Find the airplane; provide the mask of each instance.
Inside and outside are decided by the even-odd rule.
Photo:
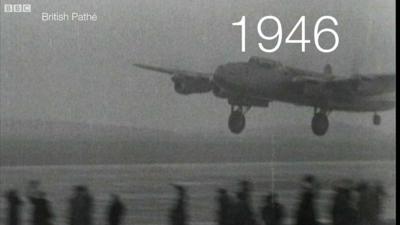
[[[218,66],[214,73],[204,73],[159,67],[142,64],[132,64],[142,69],[151,70],[170,75],[176,92],[183,95],[206,93],[212,92],[218,98],[226,99],[231,108],[228,124],[229,130],[235,134],[239,134],[244,130],[246,121],[245,114],[253,107],[268,107],[270,102],[277,101],[296,105],[314,107],[314,113],[311,123],[312,132],[319,137],[327,133],[329,125],[328,115],[333,111],[364,112],[373,112],[373,124],[378,126],[381,122],[381,116],[377,113],[395,108],[395,74],[378,74],[362,75],[358,74],[348,77],[334,75],[330,64],[325,65],[323,72],[308,71],[283,65],[281,62],[261,57],[253,56],[246,62],[239,62],[229,63]]]

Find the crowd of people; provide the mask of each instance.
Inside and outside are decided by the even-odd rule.
[[[68,211],[68,225],[96,225],[93,221],[92,217],[93,215],[93,199],[87,187],[82,185],[78,185],[73,188],[73,193],[69,200]],[[45,193],[39,189],[39,182],[34,180],[30,182],[28,186],[27,197],[28,200],[32,206],[31,218],[30,220],[32,225],[54,225],[54,214],[50,203],[47,199]],[[21,198],[16,190],[9,190],[5,196],[8,202],[7,225],[21,225],[20,209],[23,202]],[[125,207],[118,195],[112,194],[110,202],[107,208],[106,225],[120,225],[125,211]]]
[[[376,225],[381,224],[382,201],[385,194],[382,185],[378,183],[373,185],[363,182],[355,184],[349,180],[342,180],[334,186],[334,192],[330,214],[331,225]],[[287,215],[287,211],[282,203],[281,204],[276,193],[270,193],[264,197],[263,204],[257,214],[252,208],[251,195],[251,183],[244,181],[240,183],[240,189],[236,194],[236,198],[231,197],[225,189],[219,189],[217,198],[218,206],[217,217],[218,225],[256,225],[260,224],[271,225],[278,225],[287,224],[283,222]],[[293,215],[293,224],[298,225],[320,225],[318,209],[316,202],[318,198],[319,185],[314,176],[308,175],[303,178],[301,185],[301,191],[298,204]]]
[[[225,189],[221,188],[217,190],[217,201],[216,224],[221,225],[282,225],[287,217],[287,211],[284,205],[280,203],[277,193],[270,193],[263,197],[263,203],[258,212],[253,209],[252,196],[252,183],[248,181],[240,181],[239,189],[234,196]],[[348,180],[343,180],[334,186],[334,193],[330,212],[332,225],[379,225],[382,208],[382,199],[385,194],[382,185],[363,182],[355,184]],[[293,215],[295,225],[317,225],[319,217],[316,201],[318,197],[319,184],[314,176],[308,175],[302,179],[300,197],[295,211]],[[68,217],[68,225],[95,225],[92,219],[93,199],[87,187],[83,186],[76,186],[69,200]],[[27,197],[32,206],[31,225],[52,225],[54,217],[51,206],[44,192],[40,190],[38,181],[30,181]],[[168,215],[169,225],[189,225],[188,206],[188,194],[186,188],[180,185],[174,185],[177,195]],[[107,207],[106,225],[122,225],[126,208],[118,195],[112,194],[110,202]],[[20,225],[20,209],[23,202],[16,190],[10,190],[5,194],[8,204],[7,225]]]
[[[334,186],[335,195],[333,195],[331,213],[331,225],[376,225],[381,224],[380,216],[382,212],[382,200],[385,194],[381,184],[370,185],[366,182],[361,182],[357,184],[353,184],[350,180],[342,180]],[[218,206],[217,217],[218,225],[256,225],[260,224],[271,225],[278,225],[287,224],[283,221],[287,216],[287,211],[282,203],[281,204],[276,193],[270,193],[264,197],[263,204],[257,214],[252,208],[251,195],[251,183],[243,180],[240,184],[240,189],[236,194],[236,198],[231,197],[226,189],[219,189],[217,198]],[[314,176],[308,175],[302,179],[299,201],[293,216],[293,224],[298,225],[316,225],[320,224],[317,204],[319,185]]]

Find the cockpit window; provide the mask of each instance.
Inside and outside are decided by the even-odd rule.
[[[273,68],[282,66],[283,65],[279,62],[273,60],[260,57],[252,57],[249,59],[249,63],[253,63],[268,69],[272,69]]]

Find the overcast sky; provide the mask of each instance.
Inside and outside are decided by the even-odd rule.
[[[128,125],[181,132],[226,129],[229,107],[225,100],[217,99],[210,94],[203,95],[181,96],[175,93],[168,76],[135,68],[131,63],[138,62],[204,72],[213,72],[219,64],[234,61],[247,61],[250,56],[257,55],[280,60],[285,64],[305,69],[321,71],[326,63],[332,64],[335,75],[349,76],[355,69],[361,73],[386,73],[395,71],[395,0],[329,0],[220,0],[216,1],[194,0],[152,0],[122,1],[100,0],[96,1],[66,0],[61,1],[33,0],[31,14],[1,14],[0,72],[1,80],[1,118],[57,120],[80,122]],[[266,15],[275,15],[283,22],[284,38],[302,15],[306,17],[306,38],[312,39],[313,25],[320,16],[329,15],[336,17],[340,25],[336,28],[340,38],[340,45],[335,52],[328,54],[317,53],[313,44],[306,45],[306,53],[301,53],[300,44],[283,44],[277,52],[272,54],[262,53],[257,46],[259,39],[256,32],[257,20]],[[313,109],[274,102],[269,109],[252,109],[247,115],[249,127],[265,127],[291,123],[310,124]],[[74,11],[96,13],[99,21],[82,23],[68,22],[41,22],[40,12],[70,12]],[[351,124],[363,124],[370,127],[372,114],[353,114],[338,112],[331,114],[331,122],[339,121]],[[247,16],[247,53],[240,53],[240,28],[230,25],[240,20],[241,16]],[[394,111],[383,113],[383,126],[379,129],[394,133]],[[9,2],[1,0],[2,5]],[[326,26],[333,26],[327,21]]]

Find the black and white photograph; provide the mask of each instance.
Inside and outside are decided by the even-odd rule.
[[[90,0],[0,0],[0,225],[395,225],[396,220],[396,0]]]

